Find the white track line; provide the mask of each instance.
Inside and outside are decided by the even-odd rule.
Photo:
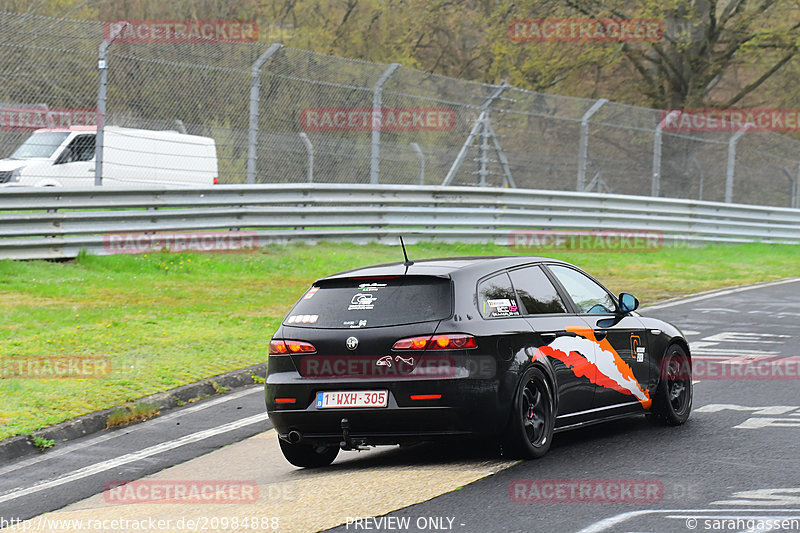
[[[704,300],[711,298],[733,294],[756,289],[770,287],[790,283],[800,282],[800,278],[793,278],[778,281],[749,285],[728,289],[719,290],[706,293],[701,293],[697,295],[648,306],[641,309],[642,311],[646,311],[665,308]]]
[[[117,437],[125,436],[137,431],[150,428],[152,424],[170,420],[179,417],[257,392],[262,392],[264,388],[256,387],[229,394],[203,402],[157,418],[153,419],[151,425],[142,424],[131,426],[124,431],[117,431],[95,437],[85,441],[66,445],[39,455],[0,468],[0,475],[35,464],[104,442]]]
[[[186,445],[253,424],[265,421],[268,417],[266,412],[233,422],[184,436],[174,440],[149,447],[139,451],[128,454],[79,469],[70,474],[38,483],[30,487],[17,489],[0,496],[0,503],[2,503],[88,477],[102,472]]]

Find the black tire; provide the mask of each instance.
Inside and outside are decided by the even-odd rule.
[[[552,387],[541,370],[535,367],[527,370],[520,381],[512,406],[511,420],[503,440],[503,454],[510,457],[529,459],[537,459],[545,455],[549,449],[552,441],[554,429],[555,413]]]
[[[314,468],[328,466],[334,461],[340,451],[338,446],[321,447],[302,443],[296,444],[292,444],[279,439],[280,448],[286,460],[294,466],[306,468]]]
[[[691,411],[693,394],[692,389],[691,363],[684,349],[679,344],[672,344],[668,348],[660,366],[660,379],[653,397],[650,420],[662,424],[676,426],[685,423]]]

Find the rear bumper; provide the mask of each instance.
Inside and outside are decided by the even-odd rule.
[[[297,431],[305,442],[316,444],[339,444],[343,439],[342,420],[346,419],[351,439],[364,444],[398,444],[458,436],[486,436],[495,434],[504,428],[509,410],[500,405],[496,381],[465,379],[390,381],[324,381],[297,379],[281,380],[281,374],[269,376],[266,386],[266,402],[270,420],[281,438],[288,440],[289,431]],[[349,408],[317,409],[315,402],[317,391],[388,390],[388,406],[383,408]],[[412,400],[411,395],[441,394],[441,398]],[[294,404],[276,403],[274,398],[295,398]]]

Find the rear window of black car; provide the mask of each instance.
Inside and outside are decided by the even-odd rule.
[[[451,314],[451,283],[449,279],[429,276],[398,276],[382,278],[329,280],[321,282],[308,290],[295,306],[284,321],[285,325],[316,328],[349,329],[398,325],[447,319]]]

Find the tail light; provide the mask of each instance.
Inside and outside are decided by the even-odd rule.
[[[476,348],[477,342],[474,336],[463,334],[445,334],[440,335],[412,337],[399,340],[393,345],[393,350],[454,350]]]
[[[315,353],[316,349],[312,344],[304,341],[286,340],[271,340],[269,347],[269,355],[280,355],[290,353],[294,354],[299,353]]]
[[[219,184],[219,181],[218,177],[214,177],[213,179],[213,183],[214,185]]]

